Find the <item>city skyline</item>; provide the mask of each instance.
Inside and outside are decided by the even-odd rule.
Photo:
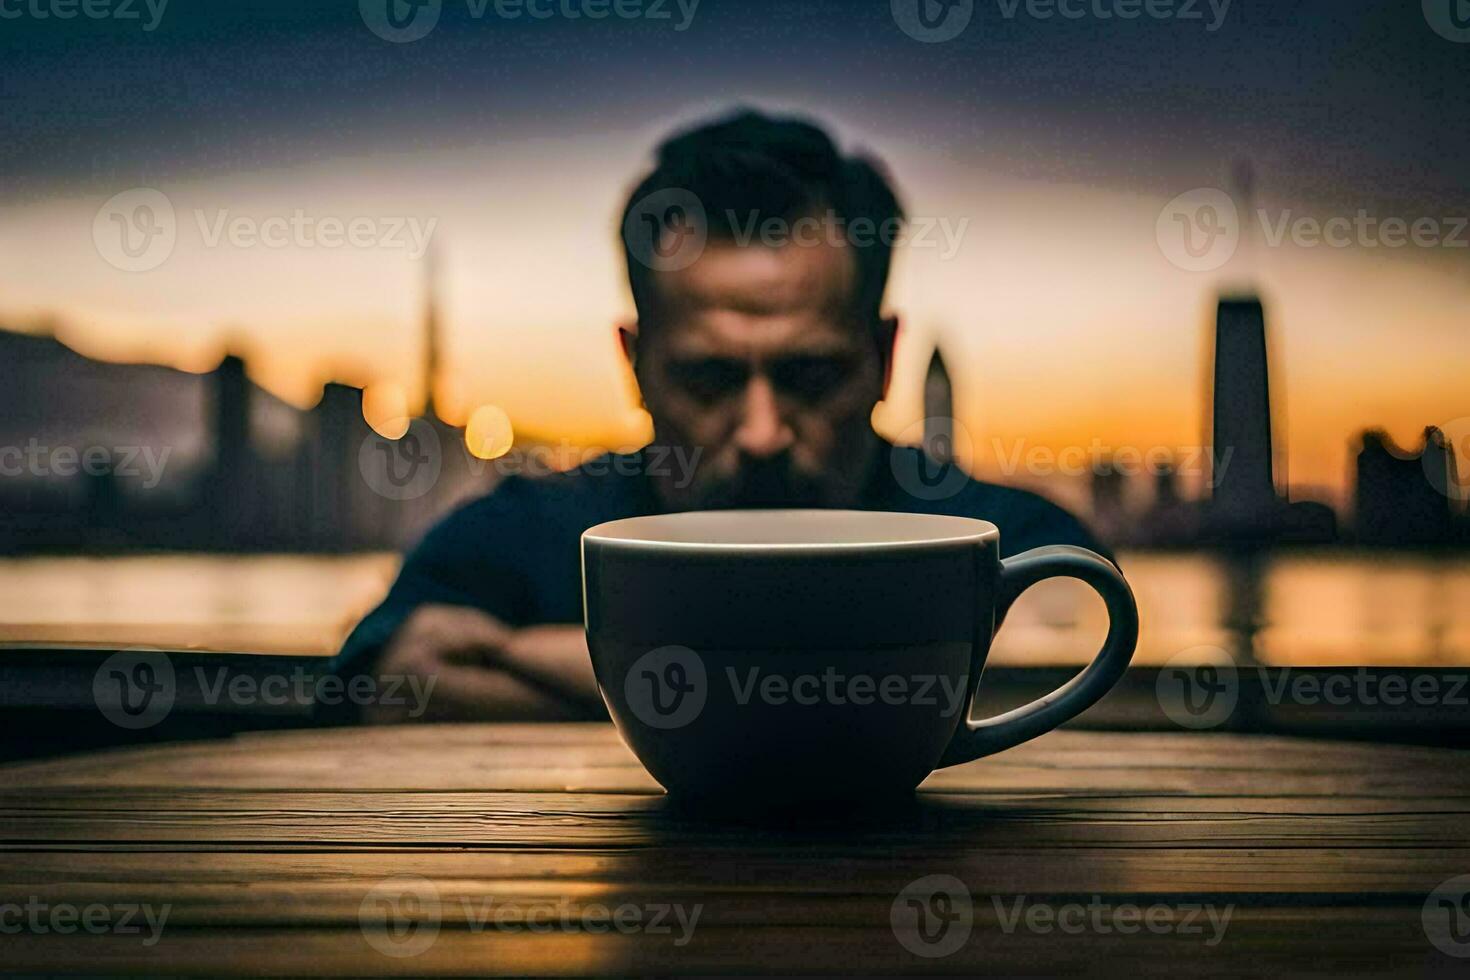
[[[1117,380],[1098,377],[1097,363],[1110,347],[1140,347],[1100,330],[1080,344],[1094,368],[1089,375],[1077,354],[1028,342],[1029,335],[944,330],[942,314],[903,318],[891,396],[875,410],[875,425],[885,436],[902,439],[922,416],[923,361],[935,343],[943,343],[950,360],[957,417],[962,434],[955,455],[983,478],[1025,482],[1031,475],[1021,463],[1038,450],[1057,458],[1082,446],[1094,454],[1169,449],[1187,460],[1208,444],[1209,419],[1203,400],[1212,323],[1202,310],[1197,329],[1175,328],[1168,359],[1190,366],[1156,373],[1148,350],[1129,350],[1138,382],[1127,385],[1128,370],[1110,368]],[[566,350],[544,350],[568,331],[527,331],[532,337],[506,336],[499,358],[458,323],[454,309],[464,310],[463,267],[449,247],[434,246],[449,257],[442,279],[445,350],[438,414],[451,425],[461,425],[482,405],[504,409],[516,430],[587,445],[622,447],[648,439],[647,420],[636,404],[636,389],[615,348],[611,314],[603,331],[577,330],[583,341],[565,340]],[[1350,504],[1354,440],[1366,429],[1380,429],[1402,447],[1414,446],[1426,425],[1442,426],[1453,439],[1466,437],[1454,423],[1470,413],[1462,398],[1458,355],[1399,345],[1424,365],[1419,377],[1390,371],[1384,359],[1368,365],[1382,381],[1344,398],[1340,390],[1312,391],[1323,383],[1323,363],[1309,361],[1290,313],[1298,305],[1273,301],[1265,290],[1273,325],[1272,398],[1283,407],[1276,419],[1285,449],[1277,463],[1281,485],[1344,509]],[[211,344],[198,343],[209,331],[190,331],[189,357],[169,359],[159,347],[126,348],[127,330],[80,330],[74,321],[38,313],[17,326],[60,322],[59,338],[81,353],[103,360],[162,363],[197,373],[212,370],[227,352],[243,356],[253,381],[299,409],[314,405],[325,382],[336,381],[369,389],[369,422],[393,435],[387,416],[417,415],[425,401],[420,366],[427,355],[417,324],[424,304],[423,261],[407,262],[397,282],[405,323],[391,347],[391,368],[372,369],[371,345],[359,343],[337,370],[303,357],[293,360],[247,330],[226,331]],[[1087,488],[1059,470],[1040,483],[1077,501]],[[1206,471],[1199,466],[1184,467],[1185,491],[1198,494]],[[1040,381],[1005,367],[1039,363],[1045,373]],[[1214,309],[1209,287],[1197,282],[1199,305]],[[278,366],[288,361],[298,380],[285,385]],[[900,254],[896,291],[909,279]],[[616,270],[619,260],[609,245],[605,262]],[[985,355],[1004,347],[1004,362]],[[1456,444],[1465,471],[1467,446]],[[1269,283],[1274,277],[1264,270],[1257,278]]]
[[[566,469],[605,449],[549,445],[515,432],[502,412],[482,406],[463,427],[446,422],[436,411],[443,360],[438,276],[431,256],[422,268],[424,296],[420,311],[422,411],[392,419],[390,432],[368,423],[382,394],[332,381],[311,408],[299,411],[251,381],[243,358],[229,353],[194,386],[194,376],[154,366],[112,366],[84,358],[54,339],[0,332],[0,344],[20,368],[9,397],[10,440],[29,425],[27,447],[0,445],[8,481],[0,486],[0,539],[13,548],[45,551],[84,540],[117,550],[157,547],[229,551],[403,548],[455,503],[492,489],[502,475]],[[1353,505],[1339,515],[1321,500],[1296,498],[1277,476],[1284,455],[1273,416],[1270,314],[1257,296],[1237,292],[1218,299],[1207,400],[1212,425],[1209,447],[1191,462],[1170,454],[1129,457],[1110,451],[1086,461],[1087,520],[1113,546],[1253,550],[1283,545],[1349,544],[1416,548],[1470,545],[1470,525],[1452,439],[1431,424],[1418,451],[1398,449],[1380,428],[1364,430],[1354,451]],[[932,347],[921,378],[924,419],[912,436],[939,465],[969,436],[953,417],[953,384],[940,343]],[[1209,477],[1198,493],[1189,492],[1178,479],[1196,465]],[[196,448],[180,455],[166,484],[163,466],[180,442]],[[69,413],[27,419],[60,398]],[[177,425],[183,416],[185,429],[166,436],[157,426],[163,417]],[[139,482],[136,461],[141,456],[153,471],[150,482]],[[97,453],[106,459],[100,469],[77,464]]]
[[[931,242],[899,248],[887,305],[903,318],[896,391],[874,421],[892,437],[919,419],[921,362],[937,337],[952,360],[957,415],[976,443],[975,472],[1001,480],[1017,448],[1199,446],[1210,425],[1199,396],[1217,295],[1253,284],[1274,318],[1274,400],[1288,454],[1277,474],[1292,489],[1347,505],[1356,433],[1376,425],[1408,447],[1427,426],[1470,418],[1462,377],[1470,352],[1470,233],[1462,162],[1470,156],[1470,129],[1450,125],[1464,87],[1465,49],[1437,34],[1418,7],[1347,0],[1325,6],[1235,0],[1221,23],[1048,19],[981,6],[959,37],[928,45],[903,32],[887,2],[702,4],[693,22],[477,19],[451,3],[429,37],[397,45],[372,33],[354,4],[308,6],[265,0],[247,9],[174,6],[151,33],[78,21],[14,21],[0,40],[8,97],[0,149],[0,323],[35,328],[54,317],[64,340],[91,356],[209,370],[228,350],[245,356],[254,379],[299,408],[313,404],[327,379],[398,386],[374,401],[420,404],[417,249],[425,237],[442,250],[447,366],[442,409],[450,422],[489,402],[520,427],[587,443],[622,445],[645,434],[613,328],[631,313],[615,226],[625,195],[669,129],[740,103],[809,115],[888,165],[906,209]],[[1237,160],[1253,163],[1253,192],[1239,203],[1237,253],[1205,269],[1160,247],[1181,196],[1233,190]],[[164,194],[177,219],[172,254],[145,272],[111,266],[93,236],[110,200],[142,188]],[[238,218],[252,231],[299,214],[311,222],[368,219],[386,238],[397,221],[403,246],[320,247],[317,227],[281,248],[249,243],[228,231]],[[211,78],[207,99],[162,98],[188,76]],[[1430,237],[1384,236],[1384,223],[1430,223]],[[221,42],[236,55],[225,65],[212,54]]]

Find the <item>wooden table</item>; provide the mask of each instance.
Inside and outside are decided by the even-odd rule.
[[[481,725],[261,733],[221,741],[132,749],[0,767],[0,963],[6,971],[475,974],[673,972],[963,972],[1153,976],[1468,975],[1470,911],[1452,878],[1470,874],[1470,764],[1454,751],[1232,735],[1057,732],[994,758],[934,775],[906,811],[766,827],[720,825],[678,813],[608,727],[600,725]],[[913,932],[920,910],[950,953],[945,956]],[[936,898],[931,875],[950,875],[964,892]],[[47,931],[13,929],[28,902]],[[154,944],[142,910],[168,914]],[[69,909],[94,927],[58,933]],[[119,932],[128,906],[140,932]]]

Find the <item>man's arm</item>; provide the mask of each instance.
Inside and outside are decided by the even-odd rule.
[[[500,650],[497,662],[508,671],[601,718],[605,711],[593,671],[584,629],[581,625],[548,624],[523,628],[514,632],[510,639]]]
[[[375,676],[381,681],[373,690],[404,689],[403,679],[417,680],[416,690],[429,690],[426,706],[372,705],[360,714],[368,721],[555,719],[601,717],[603,712],[579,626],[518,626],[529,620],[528,610],[534,607],[521,567],[537,543],[533,538],[537,523],[521,481],[509,479],[490,496],[466,505],[442,520],[406,558],[400,573],[383,602],[356,626],[337,657],[336,670],[342,674]]]
[[[580,627],[552,626],[512,629],[485,612],[465,606],[428,604],[419,606],[397,630],[369,671],[380,680],[374,689],[424,692],[423,703],[385,704],[366,705],[361,716],[370,723],[434,721],[578,720],[599,717],[601,706]]]

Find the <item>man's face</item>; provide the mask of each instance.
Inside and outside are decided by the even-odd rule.
[[[878,444],[869,419],[883,389],[887,348],[872,323],[858,321],[850,310],[856,270],[849,248],[839,244],[789,244],[776,248],[711,241],[696,262],[682,270],[657,273],[658,322],[640,325],[636,372],[658,443],[700,452],[692,485],[680,487],[662,479],[659,488],[667,503],[682,508],[801,506],[842,506],[854,503]]]

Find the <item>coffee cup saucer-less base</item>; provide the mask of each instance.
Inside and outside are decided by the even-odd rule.
[[[601,652],[612,678],[624,677],[624,684],[599,682],[622,736],[660,783],[690,806],[701,803],[756,812],[825,803],[854,803],[902,799],[936,768],[968,703],[967,671],[972,645],[963,641],[876,649],[799,649],[721,650],[684,648],[683,659],[698,657],[703,670],[704,702],[694,717],[664,729],[643,688],[660,681],[669,694],[668,673],[629,677],[630,666],[649,651],[644,645],[603,641]],[[949,723],[934,724],[935,711],[949,711]]]
[[[1132,595],[1115,565],[1084,549],[1058,545],[999,560],[999,529],[984,521],[936,515],[841,511],[721,511],[625,519],[594,527],[583,535],[583,585],[588,642],[599,687],[621,735],[656,780],[685,806],[757,812],[900,800],[933,771],[1017,745],[1071,718],[1102,697],[1126,668],[1136,640],[1137,620]],[[1101,593],[1110,611],[1110,633],[1096,661],[1057,692],[999,717],[972,723],[967,716],[994,632],[994,610],[1032,583],[1059,574],[1084,579]]]

